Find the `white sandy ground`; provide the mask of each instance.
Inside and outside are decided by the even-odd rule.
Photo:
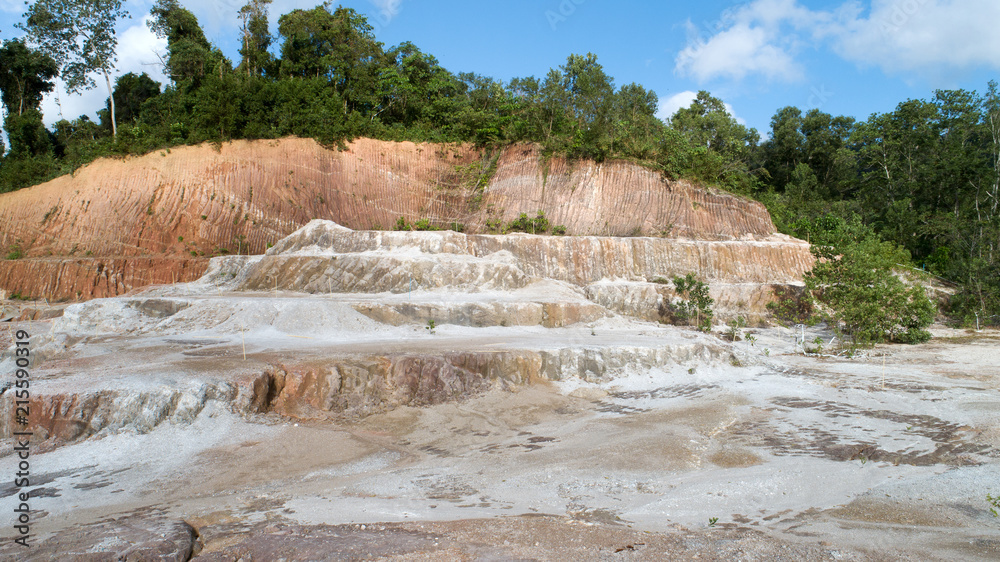
[[[605,379],[584,380],[576,376],[424,408],[405,407],[355,423],[297,422],[270,415],[239,418],[213,399],[172,421],[122,428],[32,457],[34,530],[39,541],[71,527],[151,506],[192,522],[285,520],[304,524],[450,520],[540,513],[657,532],[716,525],[760,529],[783,539],[918,559],[996,559],[1000,548],[1000,520],[991,517],[985,495],[1000,493],[1000,345],[1000,334],[938,329],[938,339],[924,346],[882,346],[854,359],[797,355],[792,330],[775,328],[756,331],[757,342],[732,344],[739,366],[715,357],[640,369],[611,369]],[[78,392],[99,389],[165,391],[214,383],[213,361],[240,362],[244,347],[249,358],[400,351],[615,349],[676,349],[697,345],[730,346],[714,336],[617,318],[564,328],[439,326],[434,335],[421,326],[385,327],[352,310],[349,301],[398,299],[446,303],[459,298],[443,294],[349,296],[198,294],[183,288],[152,290],[144,296],[183,299],[193,305],[166,319],[149,319],[117,299],[72,306],[60,320],[31,324],[44,360],[35,368],[37,388]],[[542,285],[510,300],[574,297]],[[13,474],[15,462],[8,439],[0,459],[0,474]],[[832,336],[819,327],[807,330],[807,338]],[[201,338],[199,357],[182,354]]]

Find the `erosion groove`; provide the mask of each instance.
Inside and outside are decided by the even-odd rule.
[[[38,438],[59,446],[93,436],[128,431],[145,434],[164,423],[190,423],[207,408],[219,407],[241,416],[273,413],[296,420],[321,419],[355,420],[403,406],[425,406],[473,397],[497,385],[507,388],[520,387],[534,382],[563,380],[576,377],[591,381],[609,380],[618,375],[699,360],[720,362],[731,357],[725,349],[698,344],[645,348],[566,348],[555,350],[525,350],[486,352],[461,352],[330,357],[321,361],[289,362],[261,366],[256,373],[238,373],[210,383],[188,383],[187,389],[177,389],[164,382],[159,388],[146,390],[108,388],[73,392],[36,392],[30,403],[29,426]],[[0,397],[0,413],[7,421],[0,437],[10,437],[18,430],[13,421],[15,400],[11,392]]]
[[[118,295],[145,285],[194,280],[206,270],[205,257],[222,253],[258,254],[312,219],[323,218],[358,229],[391,228],[401,216],[410,222],[425,218],[438,225],[463,224],[468,232],[484,232],[487,221],[509,222],[522,213],[545,212],[553,225],[562,224],[574,235],[617,236],[653,235],[704,240],[753,240],[774,235],[774,227],[763,205],[728,194],[711,192],[685,182],[668,181],[641,166],[623,162],[597,163],[556,158],[545,161],[535,146],[515,146],[502,151],[496,172],[481,193],[474,193],[465,171],[487,156],[471,146],[398,143],[359,138],[342,151],[326,149],[310,139],[289,138],[275,141],[236,141],[217,147],[206,145],[180,147],[124,159],[101,159],[69,175],[26,189],[0,195],[0,251],[18,247],[25,258],[0,261],[0,288],[25,296],[75,300]],[[566,245],[567,250],[586,251],[587,242]]]
[[[227,275],[211,274],[212,279],[241,291],[262,291],[280,288],[309,293],[401,293],[449,288],[467,293],[520,290],[542,279],[574,286],[589,300],[615,312],[654,321],[665,320],[662,304],[675,296],[670,278],[696,272],[709,283],[720,317],[742,314],[755,319],[763,316],[776,288],[800,284],[802,274],[813,264],[807,243],[776,234],[759,241],[714,241],[653,238],[577,237],[556,237],[522,234],[494,235],[469,235],[451,232],[394,232],[354,231],[328,221],[314,220],[269,250],[266,255]],[[439,320],[456,318],[460,324],[475,325],[475,312],[450,311],[436,316],[424,307],[427,317]],[[357,309],[379,320],[393,318],[393,307],[384,303]],[[396,325],[405,308],[412,319],[421,307],[395,304]],[[523,312],[507,309],[514,315],[505,321],[523,325],[524,320],[515,318]]]

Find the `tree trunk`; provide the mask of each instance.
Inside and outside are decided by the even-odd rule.
[[[105,78],[109,93],[110,106],[111,118],[113,133],[113,137],[116,141],[117,137],[117,129],[115,111],[115,104],[113,96],[113,92],[108,72],[105,70],[103,71]]]

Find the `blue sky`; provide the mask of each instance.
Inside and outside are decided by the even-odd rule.
[[[780,108],[789,105],[866,119],[871,113],[891,111],[901,100],[932,97],[934,89],[962,88],[983,91],[988,81],[1000,77],[1000,4],[997,0],[776,0],[676,2],[585,0],[521,0],[474,2],[453,0],[356,0],[339,2],[368,16],[378,39],[388,47],[408,40],[439,59],[452,72],[471,71],[506,81],[517,76],[540,76],[564,63],[568,54],[593,52],[618,87],[634,81],[658,93],[663,118],[690,102],[697,90],[705,89],[724,100],[737,118],[767,135],[771,116]],[[165,43],[150,34],[143,23],[153,0],[126,0],[125,5],[134,17],[119,27],[119,72],[146,71],[164,83],[155,52],[165,52]],[[208,38],[238,63],[238,10],[245,0],[181,0],[199,19]],[[103,105],[107,92],[99,88],[81,96],[49,95],[42,107],[48,122],[94,112]],[[14,27],[25,7],[23,0],[0,0],[0,39],[20,35]],[[312,8],[318,0],[275,0],[270,8],[272,31],[279,15],[296,8]]]

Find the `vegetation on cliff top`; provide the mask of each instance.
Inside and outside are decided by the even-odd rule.
[[[542,77],[517,78],[506,83],[473,73],[453,73],[409,41],[389,48],[378,42],[365,18],[353,10],[324,4],[308,10],[297,9],[278,17],[278,36],[268,34],[268,0],[249,0],[241,11],[242,57],[236,65],[207,39],[194,15],[174,0],[156,0],[149,27],[168,42],[164,65],[171,82],[164,88],[144,74],[119,76],[97,123],[86,117],[59,121],[49,130],[43,125],[39,102],[60,70],[66,78],[68,53],[58,53],[43,41],[46,9],[79,7],[92,0],[37,0],[30,5],[24,29],[37,28],[35,43],[7,39],[0,48],[0,85],[10,146],[0,163],[0,192],[24,187],[67,173],[99,156],[137,154],[175,145],[299,135],[333,145],[361,136],[390,140],[469,142],[494,148],[517,142],[538,142],[546,153],[598,160],[627,159],[658,170],[669,178],[684,178],[756,198],[767,205],[780,231],[813,241],[837,236],[836,222],[854,224],[865,234],[829,241],[830,256],[877,250],[887,241],[895,262],[924,269],[961,287],[950,311],[959,318],[1000,318],[1000,100],[995,82],[982,94],[962,90],[935,92],[931,100],[908,100],[889,113],[872,115],[865,121],[792,107],[781,108],[774,114],[767,140],[735,121],[718,99],[705,92],[666,122],[656,117],[657,95],[634,83],[618,87],[592,54],[572,56]],[[867,263],[868,267],[894,267],[883,259]],[[91,71],[101,73],[107,65],[95,64]]]

